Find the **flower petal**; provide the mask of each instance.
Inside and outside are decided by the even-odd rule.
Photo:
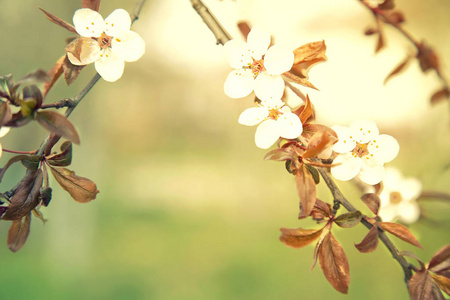
[[[238,121],[240,124],[248,126],[253,126],[260,123],[261,122],[269,115],[269,111],[266,108],[262,107],[254,107],[244,110],[240,115]]]
[[[123,58],[125,62],[130,62],[137,61],[145,52],[145,42],[139,34],[133,31],[124,31],[113,38],[111,44],[111,50],[116,53]]]
[[[122,59],[112,52],[109,51],[109,53],[107,53],[102,57],[95,61],[95,67],[96,71],[100,74],[103,79],[110,82],[113,82],[117,80],[122,76],[124,69],[124,60]]]
[[[99,56],[101,51],[100,47],[96,41],[91,39],[85,39],[82,44],[81,49],[80,56],[80,60],[77,59],[72,53],[68,52],[67,53],[68,58],[71,63],[75,65],[86,65],[92,63],[96,60],[97,60]]]
[[[268,100],[262,100],[260,104],[264,107],[269,110],[280,110],[280,109],[284,112],[289,112],[290,114],[291,110],[290,111],[289,107],[285,106],[285,103],[280,99],[272,99]]]
[[[379,216],[381,217],[384,222],[390,222],[395,220],[398,216],[398,205],[397,205],[390,204],[386,206],[381,208],[379,212]]]
[[[76,10],[73,17],[73,22],[77,33],[84,37],[100,37],[104,30],[105,26],[104,20],[100,14],[96,11],[86,8]]]
[[[283,95],[284,91],[285,84],[281,76],[277,75],[271,75],[266,72],[262,72],[255,80],[255,84],[254,86],[255,94],[259,99],[268,101],[281,99],[282,95]]]
[[[250,94],[253,90],[254,84],[254,79],[253,74],[251,70],[243,69],[237,69],[230,72],[225,82],[224,87],[224,91],[227,96],[231,98],[241,98],[245,97]]]
[[[402,196],[402,197],[405,201],[409,201],[416,200],[419,196],[422,190],[422,183],[417,179],[412,177],[408,177],[403,180],[398,186],[398,190]]]
[[[396,139],[389,135],[383,134],[377,137],[368,144],[368,150],[370,154],[372,154],[375,159],[383,163],[392,161],[398,154],[399,150],[399,145]]]
[[[377,127],[376,123],[370,120],[356,120],[351,123],[350,128],[354,133],[355,135],[354,139],[359,143],[367,143],[372,140],[376,138],[379,134],[379,131]]]
[[[317,157],[321,159],[329,159],[332,154],[332,149],[331,147],[327,147],[318,154]]]
[[[251,53],[250,53],[253,58],[257,59],[257,60],[261,58],[261,56],[265,54],[270,44],[271,40],[270,34],[258,27],[253,27],[249,34],[248,34],[247,38],[248,50],[249,48]]]
[[[247,43],[239,40],[234,39],[225,43],[224,47],[229,63],[232,68],[239,69],[253,62],[251,55],[249,54],[248,47]]]
[[[361,170],[359,174],[359,178],[364,182],[370,185],[374,185],[382,181],[385,173],[385,170],[383,164],[372,158],[366,155],[367,156],[365,156],[361,158],[362,162],[362,166]]]
[[[0,128],[0,137],[2,137],[6,135],[8,132],[9,134],[10,128],[11,127],[6,127],[4,126]]]
[[[399,220],[404,223],[406,224],[410,224],[414,223],[419,219],[420,215],[420,208],[417,202],[410,202],[404,201],[406,202],[401,202],[398,206],[399,216]]]
[[[348,127],[339,125],[336,125],[331,128],[337,133],[338,137],[338,141],[332,146],[332,150],[338,153],[343,153],[351,151],[355,148],[356,144],[353,131]]]
[[[339,154],[334,160],[332,165],[336,165],[331,167],[331,173],[337,180],[347,181],[353,178],[360,172],[362,164],[361,158],[355,156],[350,153]]]
[[[122,32],[126,32],[130,30],[131,24],[131,19],[129,14],[126,10],[122,9],[115,9],[105,20],[105,27],[104,32],[108,35],[114,37],[115,37]]]
[[[270,47],[267,52],[264,58],[264,65],[268,73],[272,75],[279,75],[290,70],[292,68],[294,61],[294,53],[290,50],[280,46],[275,45]]]
[[[294,139],[300,136],[303,130],[301,121],[297,115],[292,113],[284,113],[284,114],[278,117],[277,121],[279,129],[279,133],[281,137],[288,139]]]
[[[280,137],[279,133],[279,129],[275,120],[270,119],[265,121],[264,121],[257,127],[255,135],[255,142],[258,148],[267,149],[273,145],[279,138]]]

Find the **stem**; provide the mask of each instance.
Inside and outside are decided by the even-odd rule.
[[[11,150],[3,148],[2,151],[10,153],[19,154],[35,155],[37,152],[37,150],[31,151],[19,151]]]
[[[42,109],[55,108],[57,109],[67,107],[69,108],[74,106],[74,101],[68,98],[69,99],[63,99],[57,102],[49,104],[44,104],[39,108]]]
[[[410,280],[412,276],[412,273],[409,267],[409,264],[404,257],[399,255],[399,251],[392,242],[382,229],[378,228],[378,233],[379,239],[383,242],[390,252],[395,260],[397,260],[403,270],[405,277],[405,282],[408,286]],[[330,176],[326,169],[322,168],[318,168],[318,170],[331,192],[333,196],[334,200],[340,202],[350,213],[357,210],[343,195]],[[374,226],[364,218],[360,222],[369,229],[370,229]]]
[[[444,192],[432,191],[424,191],[419,195],[418,200],[420,200],[424,201],[426,200],[421,198],[435,198],[432,200],[439,200],[450,201],[450,194]]]

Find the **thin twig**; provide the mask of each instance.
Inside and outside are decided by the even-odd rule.
[[[43,104],[40,108],[41,109],[45,109],[54,108],[58,109],[67,107],[68,108],[74,106],[74,102],[71,99],[67,98],[68,99],[63,99],[54,103],[47,104]]]
[[[444,192],[432,191],[424,191],[419,195],[418,199],[419,201],[422,200],[426,201],[422,198],[428,198],[427,200],[437,200],[450,201],[450,194]]]
[[[35,155],[37,152],[37,150],[31,151],[21,151],[11,150],[3,148],[2,147],[2,151],[15,154],[20,154]]]

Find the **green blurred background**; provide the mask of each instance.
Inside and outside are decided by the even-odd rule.
[[[146,39],[146,54],[139,62],[126,64],[124,76],[117,83],[99,82],[70,117],[81,135],[81,146],[75,146],[72,170],[95,181],[100,191],[96,200],[88,204],[75,203],[54,181],[53,201],[43,212],[48,221],[44,226],[36,217],[32,222],[32,231],[26,245],[17,253],[11,253],[5,245],[9,222],[0,225],[1,299],[408,299],[401,269],[382,244],[371,254],[359,254],[353,244],[361,241],[367,231],[362,225],[352,229],[333,229],[348,255],[352,277],[348,295],[341,295],[329,285],[318,266],[311,272],[313,245],[297,250],[285,247],[279,240],[279,228],[314,227],[314,223],[297,221],[298,201],[293,177],[286,172],[282,163],[262,161],[265,153],[254,145],[254,129],[237,124],[239,113],[251,105],[252,99],[230,100],[223,93],[223,83],[230,69],[220,47],[187,0],[146,0],[140,18],[132,28]],[[358,117],[377,120],[381,132],[394,135],[402,145],[400,155],[390,164],[401,168],[405,175],[419,177],[426,190],[449,191],[450,171],[450,112],[448,102],[431,107],[428,98],[440,85],[434,74],[422,75],[416,62],[402,75],[383,86],[383,78],[413,48],[397,32],[385,27],[389,46],[375,57],[375,37],[364,37],[363,32],[373,21],[370,14],[357,0],[290,1],[210,1],[205,2],[235,37],[239,37],[235,24],[241,18],[264,27],[275,36],[277,42],[294,48],[308,42],[325,39],[329,61],[314,68],[309,79],[322,91],[302,90],[310,95],[317,109],[318,122],[331,126],[337,123],[345,125]],[[69,32],[49,22],[36,7],[41,7],[69,22],[82,1],[31,0],[14,1],[0,0],[0,74],[13,73],[16,79],[37,68],[49,69],[62,54]],[[449,74],[450,50],[450,4],[449,0],[415,1],[398,0],[397,5],[406,13],[407,27],[418,39],[425,38],[441,55],[444,73]],[[399,249],[413,251],[426,262],[442,246],[449,242],[449,203],[427,201],[423,207],[435,223],[424,220],[410,227],[426,250],[420,250],[394,238]],[[36,123],[13,131],[1,141],[4,149],[35,150],[47,134]],[[63,81],[57,83],[45,101],[51,102],[76,95],[94,75],[93,65],[85,68],[77,81],[68,88]],[[111,0],[102,2],[100,12],[104,17],[119,6],[131,12],[136,2]],[[9,189],[24,173],[23,167],[14,166],[0,185],[2,191]],[[350,183],[338,182],[344,193],[361,210],[358,190]],[[330,202],[330,193],[320,184],[319,197]],[[3,153],[2,164],[12,155]]]

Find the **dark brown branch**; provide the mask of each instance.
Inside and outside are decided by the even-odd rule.
[[[54,103],[47,104],[43,104],[40,108],[41,109],[45,109],[54,108],[58,109],[67,107],[68,108],[72,107],[75,105],[72,99],[63,99]]]
[[[220,44],[224,45],[228,41],[232,39],[232,38],[224,28],[218,21],[201,0],[190,0],[193,7],[197,12],[211,31],[214,34],[217,41],[216,44]]]
[[[379,238],[385,245],[395,260],[397,260],[403,270],[405,277],[405,281],[408,286],[412,275],[411,269],[409,268],[409,264],[404,257],[399,255],[399,251],[392,242],[387,236],[382,229],[379,228],[378,234]],[[330,176],[326,169],[322,168],[318,168],[318,170],[332,194],[334,199],[334,200],[338,201],[350,212],[357,210],[344,196],[336,185],[333,180]],[[369,229],[374,226],[364,218],[360,222]]]

